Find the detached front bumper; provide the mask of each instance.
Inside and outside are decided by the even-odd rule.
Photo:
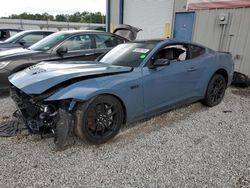
[[[0,91],[7,91],[9,88],[9,83],[8,76],[10,75],[10,71],[9,71],[5,69],[0,69]]]
[[[18,108],[24,122],[26,126],[32,134],[33,133],[44,134],[49,133],[53,133],[55,137],[55,142],[57,149],[63,149],[66,143],[68,137],[72,131],[72,113],[68,109],[68,103],[67,105],[60,101],[52,102],[36,101],[33,99],[37,96],[31,96],[23,92],[19,89],[12,85],[11,85],[10,93],[12,98],[15,102]]]
[[[19,89],[12,85],[10,85],[10,95],[11,97],[14,101],[18,109],[21,114],[21,116],[30,132],[33,133],[42,133],[52,128],[56,122],[54,120],[54,116],[55,118],[57,114],[57,110],[55,106],[52,111],[52,105],[49,105],[51,106],[45,104],[41,101],[42,102],[35,101],[33,100],[33,96],[31,96],[23,92]]]

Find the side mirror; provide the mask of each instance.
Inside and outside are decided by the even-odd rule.
[[[152,62],[149,66],[150,69],[153,69],[157,67],[167,66],[170,65],[170,60],[166,59],[155,59],[157,60],[153,61]]]
[[[59,56],[62,56],[68,52],[68,49],[65,47],[61,47],[57,49],[56,52]]]

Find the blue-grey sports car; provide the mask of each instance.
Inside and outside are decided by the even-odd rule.
[[[234,64],[230,54],[223,52],[217,52],[198,44],[185,42],[172,39],[173,40],[160,40],[138,41],[119,45],[95,61],[81,62],[45,62],[30,67],[9,77],[11,85],[11,94],[19,109],[28,129],[33,133],[41,132],[50,130],[54,133],[56,146],[61,149],[65,144],[67,136],[72,132],[81,138],[85,138],[89,141],[96,144],[104,143],[116,135],[119,131],[122,124],[128,123],[160,113],[180,105],[197,101],[201,101],[204,104],[211,107],[219,104],[222,100],[226,89],[230,84],[232,80],[234,69]]]

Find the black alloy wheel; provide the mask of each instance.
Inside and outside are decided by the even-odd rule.
[[[112,96],[108,95],[101,95],[91,100],[84,104],[80,108],[80,112],[78,111],[76,119],[76,134],[82,138],[86,137],[85,138],[92,143],[97,144],[101,144],[106,142],[115,136],[119,131],[123,122],[124,114],[122,106],[118,99]]]
[[[227,86],[225,79],[222,75],[218,74],[215,74],[210,81],[206,92],[206,95],[202,103],[207,106],[212,107],[219,104],[223,99],[225,92],[226,88],[226,84]]]

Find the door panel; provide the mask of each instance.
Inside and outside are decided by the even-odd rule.
[[[174,38],[188,41],[192,41],[193,29],[194,17],[194,13],[192,12],[182,12],[180,13],[176,13],[175,16],[174,34]]]
[[[84,51],[78,52],[72,53],[74,52],[70,52],[66,54],[63,55],[65,56],[59,56],[58,54],[54,53],[51,54],[48,59],[45,60],[54,61],[90,61],[95,60],[95,57],[94,50],[86,50]]]
[[[91,35],[85,34],[80,35],[74,36],[68,39],[61,44],[57,49],[64,47],[68,49],[68,52],[66,53],[61,57],[56,53],[56,50],[53,52],[55,59],[66,61],[84,61],[95,60],[95,52],[93,48],[93,39]]]
[[[195,89],[197,84],[199,80],[202,75],[202,67],[200,63],[196,61],[190,60],[175,62],[163,67],[159,67],[155,69],[150,69],[147,67],[143,67],[143,81],[145,106],[146,112],[160,108],[169,105],[177,103],[181,101],[186,100],[190,98],[195,97]]]
[[[63,57],[62,60],[66,60],[67,62],[67,60],[78,61],[88,61],[95,60],[95,55],[94,50],[90,49],[92,50],[86,50],[74,51],[66,53]]]

